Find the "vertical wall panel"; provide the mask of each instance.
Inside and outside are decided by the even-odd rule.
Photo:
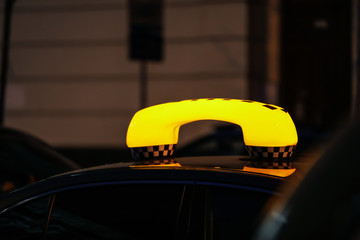
[[[132,115],[139,108],[139,62],[128,60],[127,38],[128,30],[126,1],[108,0],[69,0],[59,1],[37,0],[18,0],[14,16],[9,83],[7,101],[6,125],[30,132],[57,146],[125,146],[125,136],[127,127]],[[247,18],[248,4],[244,1],[226,1],[166,0],[165,5],[165,60],[159,63],[149,63],[149,94],[148,105],[189,98],[214,97],[248,98],[247,72],[248,66]],[[211,130],[215,123],[210,122],[201,127],[197,125],[186,128],[185,142],[195,138]]]

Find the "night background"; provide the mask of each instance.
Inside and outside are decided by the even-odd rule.
[[[11,20],[4,126],[21,130],[39,137],[82,165],[92,165],[129,157],[125,142],[127,127],[134,113],[142,107],[166,102],[200,98],[224,98],[247,99],[279,105],[289,112],[298,128],[300,149],[310,151],[324,145],[338,129],[347,124],[358,112],[358,1],[328,0],[142,0],[125,1],[117,0],[14,0],[1,1],[1,24],[3,33],[5,5],[14,2]],[[202,123],[193,123],[181,128],[179,145],[185,145],[212,132],[222,122],[206,121]]]

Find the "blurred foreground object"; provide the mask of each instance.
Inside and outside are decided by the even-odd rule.
[[[360,176],[359,172],[360,166],[360,143],[359,139],[360,133],[360,123],[359,118],[347,128],[327,150],[323,156],[317,161],[287,201],[282,201],[269,211],[267,217],[258,232],[257,239],[267,239],[271,240],[290,239],[359,239],[360,235]]]

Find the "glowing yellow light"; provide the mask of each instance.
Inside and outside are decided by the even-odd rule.
[[[183,125],[192,122],[202,120],[215,120],[228,122],[236,124],[242,128],[245,144],[249,146],[269,146],[273,147],[282,146],[296,145],[297,141],[297,134],[295,126],[289,114],[283,109],[274,105],[244,100],[226,99],[198,99],[173,102],[157,105],[140,110],[134,116],[129,126],[127,134],[127,144],[129,148],[172,144],[176,144],[178,141],[179,128]]]
[[[130,165],[131,168],[153,168],[160,167],[158,168],[171,167],[181,167],[181,164],[177,163],[172,163],[170,164],[144,164]]]
[[[287,177],[293,174],[296,170],[295,168],[289,169],[270,169],[260,168],[248,167],[244,167],[243,169],[244,171],[257,173],[266,174],[274,176],[283,177]]]

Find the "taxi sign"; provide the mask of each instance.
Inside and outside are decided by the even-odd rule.
[[[244,142],[249,153],[252,158],[262,158],[277,159],[290,158],[292,155],[298,140],[295,126],[288,112],[282,108],[277,106],[248,100],[244,100],[220,98],[209,98],[207,99],[195,99],[166,103],[153,106],[138,111],[133,117],[130,123],[127,134],[127,144],[136,158],[166,157],[171,156],[178,141],[179,130],[181,126],[195,121],[206,120],[214,120],[223,121],[236,124],[241,127],[243,132]]]

